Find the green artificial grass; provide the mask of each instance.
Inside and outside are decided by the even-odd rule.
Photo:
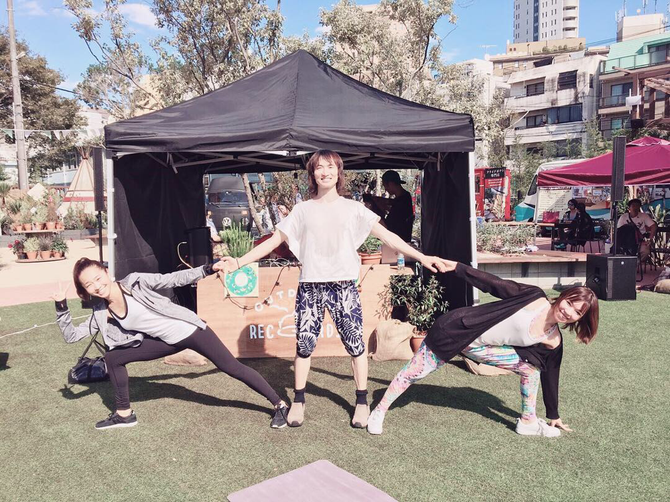
[[[669,486],[667,465],[670,442],[668,349],[670,297],[642,292],[636,302],[601,302],[601,329],[591,346],[577,345],[567,332],[562,372],[560,409],[563,420],[575,430],[557,439],[519,437],[512,429],[519,412],[518,377],[479,377],[466,372],[458,360],[409,389],[388,412],[383,435],[375,437],[349,426],[354,400],[354,387],[348,358],[315,358],[308,386],[305,426],[295,429],[271,430],[269,404],[240,383],[208,366],[193,368],[167,366],[161,361],[130,364],[131,399],[139,420],[137,428],[96,431],[92,425],[109,414],[113,401],[110,382],[66,387],[66,373],[83,350],[84,343],[65,345],[55,324],[0,339],[0,385],[2,390],[0,500],[225,500],[230,493],[323,458],[369,482],[400,501],[489,500],[667,500]],[[51,302],[0,309],[0,335],[51,322],[55,316]],[[243,361],[258,370],[285,397],[292,397],[292,362],[284,359],[260,359]],[[375,405],[403,362],[371,362],[369,388]],[[73,316],[85,313],[74,306]],[[545,410],[539,399],[538,412]]]

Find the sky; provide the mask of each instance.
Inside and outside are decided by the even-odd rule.
[[[32,52],[46,57],[50,67],[61,71],[65,79],[60,87],[71,90],[80,81],[86,68],[95,62],[85,44],[71,27],[74,17],[63,8],[62,0],[14,0],[15,22],[18,38],[26,40]],[[458,19],[455,26],[443,21],[437,28],[438,33],[443,39],[443,58],[445,62],[454,63],[474,58],[483,58],[485,53],[500,54],[505,52],[506,42],[512,38],[513,10],[513,0],[455,0],[454,12]],[[623,0],[580,0],[580,36],[586,38],[587,44],[609,45],[616,36],[615,12],[622,7]],[[312,37],[319,33],[319,12],[321,8],[329,9],[334,1],[310,0],[281,0],[281,11],[285,18],[284,33],[291,35],[301,35],[306,32]],[[128,0],[123,9],[131,27],[142,44],[161,34],[154,24],[155,19],[146,2],[139,0]],[[642,8],[643,0],[627,0],[628,15]],[[667,0],[657,0],[657,12],[668,12]],[[2,9],[1,25],[7,26],[7,9]],[[648,0],[647,13],[654,12],[654,0]],[[359,0],[357,4],[373,4],[374,0]],[[267,0],[269,6],[274,8],[276,0]],[[102,3],[95,0],[94,9]]]

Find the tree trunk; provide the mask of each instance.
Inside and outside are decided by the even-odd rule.
[[[276,224],[274,212],[272,211],[271,202],[268,192],[267,185],[264,173],[258,173],[260,184],[261,189],[265,203],[265,206],[267,209],[273,226],[277,225]]]
[[[260,235],[262,235],[263,229],[262,222],[256,208],[248,177],[246,173],[241,174],[242,178],[249,205],[249,208],[252,219],[258,230]]]
[[[382,171],[378,169],[376,170],[375,171],[375,176],[376,180],[375,193],[376,196],[381,196],[382,192],[381,172]]]

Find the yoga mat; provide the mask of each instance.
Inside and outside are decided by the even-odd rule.
[[[303,502],[398,502],[382,491],[326,460],[320,460],[231,494],[227,496],[230,502],[266,502],[270,500],[299,500]]]

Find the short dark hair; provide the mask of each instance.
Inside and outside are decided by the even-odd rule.
[[[80,280],[81,273],[86,269],[93,266],[105,271],[108,269],[99,261],[83,257],[76,262],[73,269],[73,279],[78,296],[85,301],[89,301],[92,299],[84,287]]]
[[[642,203],[640,199],[638,198],[633,198],[635,199],[630,199],[628,202],[627,207],[630,207],[632,204],[636,203],[642,206]]]
[[[572,204],[575,208],[577,207],[577,203],[576,199],[570,199],[567,203],[568,205]]]
[[[343,161],[339,154],[330,150],[319,150],[312,155],[306,165],[308,175],[309,187],[309,191],[312,196],[316,195],[318,192],[318,186],[314,174],[315,169],[319,161],[323,158],[332,162],[338,167],[338,178],[336,188],[338,194],[342,195],[344,188]]]

